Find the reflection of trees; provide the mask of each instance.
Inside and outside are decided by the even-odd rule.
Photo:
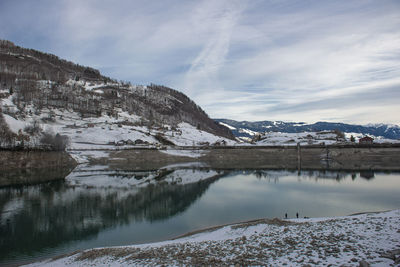
[[[279,170],[255,170],[253,171],[249,171],[243,172],[243,174],[254,175],[258,179],[264,179],[271,180],[272,178],[275,183],[280,178],[284,176],[297,176],[305,178],[315,178],[316,180],[321,179],[330,179],[338,181],[338,182],[346,179],[350,177],[353,180],[355,180],[357,176],[355,172],[338,171],[316,170],[304,170],[300,172],[293,170],[294,171],[286,170],[285,171]],[[359,177],[369,180],[373,179],[375,177],[373,171],[361,171]]]
[[[374,178],[375,176],[374,171],[364,171],[360,172],[360,177],[365,179],[370,180]]]
[[[163,220],[184,211],[206,192],[210,184],[217,180],[221,176],[216,176],[211,178],[187,185],[172,185],[165,183],[160,183],[136,190],[94,189],[71,188],[66,186],[63,182],[55,182],[22,189],[1,189],[0,194],[0,206],[2,213],[0,219],[0,260],[11,253],[31,253],[49,247],[54,247],[70,241],[83,239],[97,234],[103,229],[117,225],[125,224],[135,221],[146,220],[150,221]],[[14,200],[20,198],[24,206],[11,212],[4,213],[4,207],[10,199]]]

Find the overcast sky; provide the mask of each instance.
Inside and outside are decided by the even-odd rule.
[[[400,124],[400,1],[367,1],[319,1],[280,1],[276,0],[202,1],[162,0],[158,1],[76,0],[0,0],[0,38],[10,40],[18,45],[51,53],[80,64],[98,68],[104,75],[138,84],[156,83],[171,87],[185,93],[203,108],[212,118],[229,118],[239,120],[276,120],[313,122],[318,121],[331,121],[351,123],[391,123]]]

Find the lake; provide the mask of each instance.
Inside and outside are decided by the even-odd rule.
[[[322,171],[254,170],[215,170],[198,166],[145,172],[125,171],[107,171],[94,168],[76,173],[65,180],[50,182],[38,185],[0,189],[0,265],[24,263],[82,249],[95,247],[124,245],[165,240],[196,230],[212,226],[261,218],[283,218],[287,212],[288,217],[295,217],[297,212],[302,217],[342,216],[360,212],[389,210],[399,208],[400,204],[400,172],[348,172]]]

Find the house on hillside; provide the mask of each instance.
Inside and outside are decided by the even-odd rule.
[[[214,143],[213,146],[226,146],[227,144],[227,142],[226,141],[222,139],[223,140],[219,140]]]
[[[373,144],[373,141],[374,139],[368,136],[366,136],[364,137],[359,139],[359,144]]]

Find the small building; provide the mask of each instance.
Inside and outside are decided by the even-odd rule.
[[[134,145],[141,145],[150,144],[146,141],[144,141],[140,139],[136,139],[134,142]]]
[[[214,143],[213,146],[226,146],[227,145],[226,141],[222,139],[223,140],[219,140]]]
[[[373,144],[373,141],[374,139],[368,136],[366,136],[364,137],[359,139],[359,144]]]
[[[117,146],[122,146],[126,145],[126,142],[123,140],[121,140],[117,142],[116,145]]]
[[[210,143],[206,141],[207,142],[199,142],[199,145],[202,146],[207,146],[207,148],[210,144]]]

